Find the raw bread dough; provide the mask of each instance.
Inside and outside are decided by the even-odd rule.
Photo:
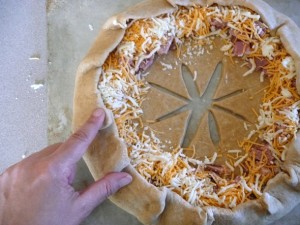
[[[166,119],[152,124],[148,124],[149,127],[155,131],[157,131],[157,136],[161,141],[162,139],[162,144],[166,146],[165,149],[167,151],[171,151],[176,148],[180,147],[182,144],[187,126],[191,113],[190,111],[185,111]]]
[[[190,98],[190,97],[186,88],[182,77],[181,64],[177,56],[176,51],[170,51],[167,55],[161,56],[159,56],[151,67],[149,73],[146,78],[147,82],[155,84],[159,86],[161,86],[177,94],[186,98]],[[167,73],[161,73],[163,72],[165,67],[162,63],[169,65],[172,65],[172,69],[168,70]],[[172,79],[172,82],[166,82],[166,80],[169,80]]]

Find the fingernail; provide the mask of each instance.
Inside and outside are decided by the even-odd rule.
[[[130,175],[126,175],[120,179],[119,182],[119,183],[122,187],[127,185],[132,182],[132,177]]]
[[[104,112],[103,109],[99,109],[101,108],[97,109],[93,112],[93,117],[97,118],[103,115]]]

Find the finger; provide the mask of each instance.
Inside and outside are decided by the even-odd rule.
[[[73,164],[79,161],[79,160],[85,152],[95,137],[97,133],[102,126],[104,121],[105,115],[104,110],[100,109],[98,109],[94,111],[94,112],[83,126],[77,130],[74,134],[71,135],[69,139],[64,142],[59,148],[56,154],[59,161],[66,161],[72,164]]]
[[[90,214],[94,208],[98,206],[101,203],[108,197],[116,192],[121,188],[127,185],[132,182],[132,178],[129,174],[122,172],[118,173],[112,173],[105,176],[105,177],[98,181],[93,184],[80,194],[77,200],[77,205],[79,212],[83,212],[85,217],[86,216]]]

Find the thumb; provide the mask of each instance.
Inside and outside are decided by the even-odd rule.
[[[121,172],[117,173],[112,173],[108,174],[104,177],[98,181],[94,183],[81,193],[77,200],[78,201],[77,205],[79,206],[78,211],[87,214],[83,216],[88,216],[92,211],[92,210],[105,200],[107,198],[111,195],[118,191],[121,188],[127,185],[132,182],[132,178],[128,173]]]

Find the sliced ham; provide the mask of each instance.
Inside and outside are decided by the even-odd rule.
[[[145,59],[140,63],[139,67],[139,71],[145,72],[143,71],[145,71],[153,64],[154,60],[154,55],[153,55],[149,58]]]
[[[248,172],[249,174],[249,168],[243,164],[240,164],[243,170],[243,172],[247,174]]]
[[[249,54],[250,52],[250,46],[249,44],[239,40],[234,43],[233,51],[233,55],[235,56],[242,57],[246,54]]]
[[[240,183],[241,179],[242,181],[241,176],[236,176],[234,180],[234,183]]]
[[[267,66],[269,64],[268,60],[264,58],[254,58],[254,59],[256,66],[256,70],[258,71],[262,71],[266,65]]]
[[[293,88],[296,88],[296,83],[297,83],[295,78],[294,80],[293,78],[291,85]]]
[[[254,24],[256,29],[259,36],[262,37],[266,34],[267,30],[267,28],[262,22],[258,21],[257,20]]]
[[[282,130],[286,129],[287,125],[283,124],[281,124],[275,123],[275,131]]]
[[[225,28],[227,25],[228,24],[220,19],[215,19],[213,18],[210,23],[212,27],[213,25],[217,31],[218,30]]]
[[[167,38],[167,42],[165,44],[161,45],[161,46],[157,53],[159,54],[157,55],[161,55],[166,54],[169,52],[171,46],[174,39],[174,36],[171,36]]]
[[[239,39],[238,40],[238,35],[239,35],[242,33],[234,29],[230,28],[228,34],[229,32],[230,39],[233,44],[234,44],[238,41],[243,41]]]
[[[262,168],[259,170],[261,175],[264,176],[269,175],[267,174],[271,173],[271,170],[268,168],[262,167],[264,168]]]
[[[210,171],[215,173],[219,175],[220,176],[224,175],[226,171],[224,166],[222,166],[211,164],[213,165],[206,165],[205,167],[205,171]]]
[[[233,29],[229,29],[229,33],[231,41],[234,43],[238,40],[237,37],[237,31],[236,31]]]
[[[261,161],[263,157],[263,152],[266,156],[268,161],[268,164],[273,164],[275,159],[270,148],[270,145],[267,143],[266,143],[262,145],[264,146],[257,145],[253,145],[253,147],[251,149],[252,154],[255,154],[255,157],[256,161]]]

